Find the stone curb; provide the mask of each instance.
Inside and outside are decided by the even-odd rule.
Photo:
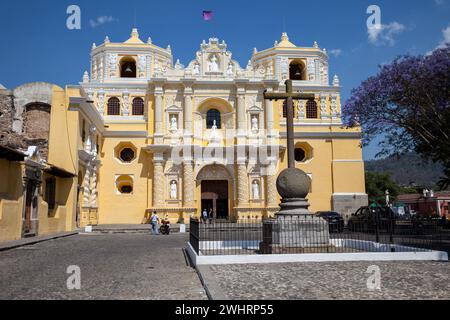
[[[3,243],[0,244],[0,252],[14,249],[25,246],[33,245],[39,243],[48,241],[61,238],[64,238],[79,234],[79,230],[68,232],[54,234],[50,235],[33,237],[34,238],[28,238],[14,241]]]
[[[210,269],[210,266],[197,266],[196,269],[198,275],[207,295],[209,300],[214,301],[224,301],[231,300],[225,294],[217,283],[213,280],[214,278]]]

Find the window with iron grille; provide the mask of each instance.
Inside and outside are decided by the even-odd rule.
[[[47,180],[46,178],[45,195],[45,200],[48,204],[48,215],[51,216],[54,209],[55,209],[56,205],[56,179],[54,178],[48,178]]]
[[[314,101],[311,100],[307,102],[306,109],[306,115],[307,119],[317,119],[318,117],[318,110],[317,103]]]
[[[287,101],[284,101],[283,106],[283,118],[287,118]],[[293,116],[295,119],[295,108],[293,104]]]
[[[221,129],[221,115],[219,111],[215,109],[212,109],[208,111],[206,117],[206,121],[207,129],[212,129],[213,125],[214,127],[214,121],[217,128],[217,129]]]
[[[132,107],[133,115],[140,116],[144,115],[144,102],[142,98],[135,98],[133,101]]]
[[[118,98],[114,97],[108,100],[108,115],[113,116],[119,116],[120,114],[120,101]]]

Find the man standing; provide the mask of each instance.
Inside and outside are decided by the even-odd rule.
[[[151,218],[152,232],[153,235],[159,235],[158,228],[159,218],[156,211],[154,211]]]
[[[208,213],[206,209],[207,208],[205,208],[202,213],[202,219],[204,224],[207,224],[208,218]]]

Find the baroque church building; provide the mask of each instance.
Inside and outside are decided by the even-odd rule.
[[[145,44],[139,37],[138,31],[134,29],[129,39],[123,43],[112,43],[108,38],[99,46],[93,45],[91,55],[91,72],[84,75],[79,94],[100,114],[106,128],[102,135],[98,173],[99,223],[139,223],[146,212],[155,211],[166,214],[175,222],[211,209],[217,218],[234,220],[257,219],[273,215],[278,210],[279,198],[276,188],[276,179],[280,171],[287,167],[286,142],[286,110],[282,102],[264,101],[263,92],[284,90],[284,80],[293,79],[295,90],[315,94],[316,100],[296,102],[295,111],[296,158],[298,167],[310,175],[313,182],[309,200],[313,211],[332,210],[348,215],[367,202],[364,183],[364,167],[360,143],[361,135],[359,130],[350,130],[343,127],[341,120],[339,79],[336,75],[330,84],[327,51],[320,49],[316,43],[311,48],[299,47],[290,42],[286,33],[272,48],[259,52],[255,49],[247,67],[242,67],[233,58],[224,41],[214,38],[202,42],[198,51],[187,66],[174,62],[170,46],[164,49],[157,46],[149,39]]]
[[[60,176],[47,188],[45,179],[41,179],[33,193],[44,207],[35,208],[35,220],[44,215],[51,220],[62,216],[55,212],[65,207],[65,223],[51,230],[60,231],[90,224],[140,224],[148,213],[155,211],[161,216],[167,215],[173,223],[188,223],[191,216],[199,216],[204,209],[212,212],[216,218],[239,222],[273,216],[279,209],[280,198],[276,188],[277,174],[287,167],[286,136],[286,107],[283,101],[264,101],[264,92],[285,92],[285,80],[292,79],[295,91],[314,94],[315,99],[296,101],[294,106],[295,146],[296,166],[306,172],[312,179],[309,201],[313,212],[334,210],[347,217],[368,202],[365,187],[360,128],[345,128],[342,122],[339,77],[333,76],[330,82],[327,51],[314,43],[312,47],[299,47],[291,42],[285,32],[272,48],[261,51],[255,49],[246,67],[234,60],[224,41],[214,38],[202,42],[191,62],[186,66],[173,59],[171,47],[162,48],[152,43],[150,38],[145,42],[141,40],[137,30],[133,29],[130,38],[122,43],[111,42],[107,36],[102,45],[93,44],[91,52],[91,71],[85,72],[80,85],[61,88],[48,84],[34,84],[30,94],[36,94],[36,98],[25,100],[12,96],[21,107],[13,107],[10,131],[24,134],[16,119],[26,118],[30,102],[44,107],[48,115],[47,142],[43,140],[44,150],[35,147],[18,158],[12,155],[0,161],[0,172],[12,164],[1,161],[19,161],[25,167],[28,156],[32,153],[41,165],[27,169],[56,173]],[[16,200],[22,224],[30,218],[18,192],[16,198],[8,188],[0,191],[0,218],[5,205],[1,195],[8,194],[8,207]],[[44,88],[46,101],[40,102]],[[61,185],[58,179],[66,179]],[[49,225],[57,224],[49,220]]]

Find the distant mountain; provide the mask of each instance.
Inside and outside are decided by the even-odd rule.
[[[366,161],[365,166],[366,171],[381,173],[389,173],[392,179],[398,184],[402,186],[416,186],[434,188],[443,174],[443,169],[441,165],[423,161],[417,153],[408,153],[399,157],[395,156],[377,160]]]

